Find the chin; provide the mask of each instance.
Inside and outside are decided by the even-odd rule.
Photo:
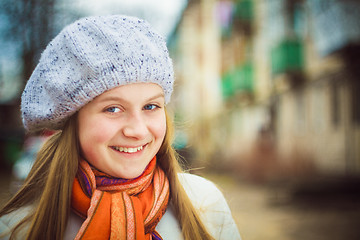
[[[117,173],[116,172],[114,177],[126,179],[133,179],[139,177],[142,173],[144,171],[136,171],[132,172],[130,171],[126,171],[128,172]]]

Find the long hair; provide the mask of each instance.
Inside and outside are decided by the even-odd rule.
[[[23,186],[15,195],[0,211],[0,217],[23,207],[30,205],[34,206],[30,213],[12,229],[11,235],[10,239],[15,239],[18,232],[29,225],[26,239],[53,239],[58,240],[63,239],[71,207],[71,194],[73,181],[77,172],[80,153],[77,132],[77,116],[75,114],[68,120],[63,129],[49,138],[40,150],[32,168]],[[159,166],[163,169],[169,180],[170,186],[170,198],[173,204],[176,216],[181,227],[184,239],[213,239],[206,229],[181,184],[178,178],[178,173],[182,171],[178,161],[176,153],[172,146],[173,131],[173,123],[165,110],[167,127],[165,138],[157,156]]]
[[[0,217],[22,207],[30,205],[34,206],[30,213],[13,229],[10,239],[16,239],[16,233],[25,227],[29,227],[26,239],[54,239],[59,240],[63,238],[70,211],[72,186],[78,167],[78,151],[76,124],[76,116],[72,116],[66,123],[62,131],[56,133],[47,140],[39,151],[33,166],[21,189],[15,195],[0,211]]]
[[[159,150],[157,156],[157,160],[159,165],[163,170],[167,176],[170,184],[170,198],[173,204],[176,216],[180,224],[182,231],[183,236],[185,240],[196,239],[203,239],[201,240],[214,239],[208,232],[201,220],[198,212],[194,207],[191,202],[178,178],[178,173],[183,171],[179,163],[179,159],[177,154],[172,145],[173,140],[174,130],[173,122],[166,110],[166,133],[165,138],[162,145]]]

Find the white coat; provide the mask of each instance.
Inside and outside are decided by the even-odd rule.
[[[234,221],[227,203],[221,191],[211,182],[201,177],[190,174],[179,174],[179,178],[185,190],[192,202],[195,208],[199,210],[200,217],[209,232],[215,239],[222,240],[241,240],[240,235],[237,227]],[[170,201],[168,208],[158,224],[156,229],[164,240],[181,240],[183,239],[178,221],[177,221]],[[11,213],[0,218],[0,235],[10,229],[22,219],[28,212],[31,207],[25,207]],[[69,218],[68,225],[66,230],[64,239],[73,239],[81,226],[83,219],[72,213]],[[24,239],[25,229],[19,234],[19,239]],[[8,239],[10,235],[8,235],[0,239]]]

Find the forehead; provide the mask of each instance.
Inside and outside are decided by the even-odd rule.
[[[103,93],[93,100],[98,101],[104,101],[108,99],[117,99],[125,101],[140,101],[157,98],[164,98],[164,93],[162,87],[157,84],[153,83],[133,83],[125,85],[124,85],[114,88]]]

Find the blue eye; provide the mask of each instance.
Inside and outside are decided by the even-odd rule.
[[[144,108],[146,110],[155,110],[153,109],[157,108],[157,106],[153,104],[147,104],[149,105],[145,105]]]
[[[106,109],[107,112],[114,113],[120,112],[120,108],[116,107],[110,107]]]

